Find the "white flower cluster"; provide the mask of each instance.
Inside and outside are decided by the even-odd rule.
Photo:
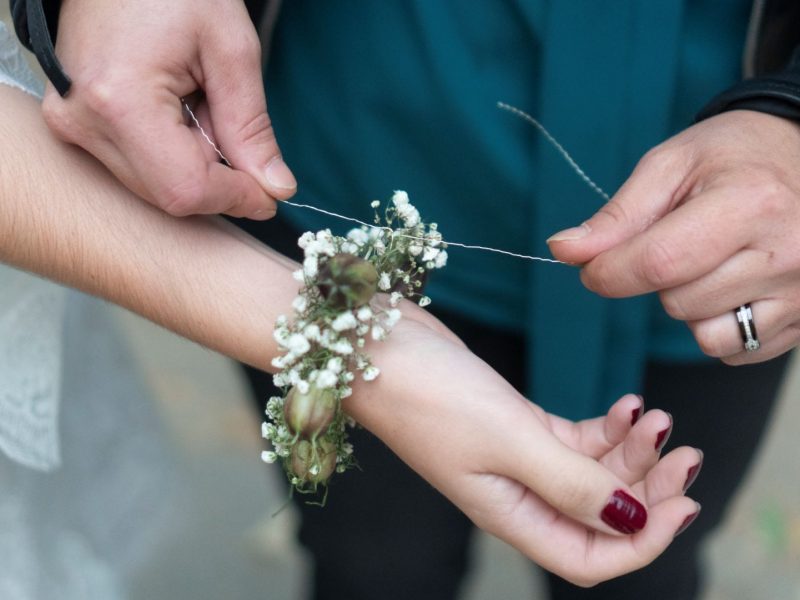
[[[297,242],[304,253],[303,267],[293,274],[303,285],[292,304],[293,318],[282,316],[276,320],[274,337],[282,354],[271,361],[278,371],[273,377],[274,384],[285,391],[286,396],[269,398],[266,413],[269,420],[262,426],[262,435],[272,443],[273,449],[262,454],[264,462],[281,461],[293,486],[299,491],[316,491],[317,483],[325,484],[334,467],[340,473],[355,464],[351,446],[347,441],[346,426],[354,423],[341,411],[341,401],[352,394],[351,384],[359,373],[364,382],[376,379],[381,374],[364,350],[369,340],[384,341],[403,315],[399,307],[402,298],[412,299],[424,307],[431,301],[420,293],[426,271],[443,267],[447,261],[446,245],[435,224],[425,225],[404,191],[396,191],[382,218],[379,214],[380,201],[370,204],[375,210],[375,226],[352,229],[345,237],[334,236],[330,230],[304,233]],[[388,293],[388,307],[370,300],[379,291]],[[290,391],[300,397],[289,410]],[[335,401],[335,410],[327,414],[331,396]],[[311,427],[313,435],[306,434]]]

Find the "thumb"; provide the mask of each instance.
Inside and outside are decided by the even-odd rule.
[[[600,254],[639,234],[674,208],[680,199],[676,193],[684,179],[685,167],[680,169],[678,151],[658,147],[643,157],[628,179],[611,200],[580,226],[570,228],[554,234],[546,241],[555,259],[574,264],[585,264]]]
[[[247,173],[257,181],[269,196],[275,199],[287,199],[296,193],[297,184],[295,177],[282,158],[267,109],[261,70],[260,49],[254,30],[251,35],[247,35],[231,48],[231,40],[221,42],[229,47],[223,51],[211,44],[208,56],[203,59],[205,91],[214,132],[225,155],[233,168]],[[247,27],[252,28],[248,20]]]
[[[504,474],[524,484],[557,511],[596,530],[613,534],[631,534],[643,529],[647,521],[647,510],[643,503],[626,483],[597,461],[566,446],[551,433],[541,427],[541,422],[535,418],[530,421],[530,426],[515,427],[507,439],[507,456],[514,458],[501,467]],[[539,430],[536,435],[530,436],[533,427]]]

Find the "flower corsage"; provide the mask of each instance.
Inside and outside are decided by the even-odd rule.
[[[426,271],[446,266],[446,246],[435,223],[425,225],[404,191],[396,191],[381,215],[381,203],[376,200],[371,205],[375,211],[375,225],[353,229],[344,237],[335,236],[328,230],[304,233],[297,242],[304,252],[303,266],[293,274],[302,285],[293,303],[293,317],[280,316],[276,322],[274,335],[283,354],[271,362],[279,370],[272,379],[283,395],[269,398],[261,435],[272,443],[272,450],[263,452],[261,457],[266,463],[281,462],[293,489],[303,493],[313,493],[326,486],[334,472],[341,473],[356,465],[352,445],[348,442],[347,427],[356,424],[342,409],[342,401],[352,394],[351,383],[358,374],[366,381],[374,380],[381,372],[364,351],[367,336],[377,341],[385,340],[402,315],[398,305],[402,298],[414,299],[420,306],[427,306],[431,300],[421,293]],[[388,309],[377,308],[371,301],[377,292],[388,293]]]

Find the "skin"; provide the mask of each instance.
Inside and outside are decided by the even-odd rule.
[[[670,421],[665,412],[650,410],[632,427],[631,412],[642,407],[639,397],[625,395],[604,417],[576,424],[547,414],[527,401],[432,316],[407,301],[400,306],[404,316],[386,343],[374,343],[368,350],[383,373],[374,383],[357,380],[344,408],[483,528],[513,545],[531,559],[576,584],[590,585],[647,565],[667,547],[685,519],[699,509],[682,491],[689,470],[700,462],[700,452],[685,446],[660,459],[653,442]],[[0,86],[0,142],[16,150],[0,157],[0,257],[2,261],[108,299],[208,347],[267,371],[278,350],[271,334],[276,316],[288,313],[298,286],[290,274],[296,266],[224,221],[206,217],[175,218],[141,201],[84,151],[57,141],[44,125],[35,100],[18,91]],[[638,498],[648,506],[648,526],[633,535],[620,535],[598,518],[610,495],[619,488]]]
[[[77,144],[95,156],[131,190],[172,215],[219,214],[262,219],[275,215],[275,201],[290,198],[296,190],[295,179],[281,158],[267,111],[262,82],[259,39],[241,0],[137,0],[133,2],[108,2],[104,0],[63,0],[61,7],[56,52],[74,85],[64,99],[49,84],[43,101],[43,114],[52,131],[64,141]],[[180,101],[190,96],[193,110],[206,131],[215,139],[234,168],[226,169],[196,128],[191,127]]]
[[[658,146],[645,156],[613,199],[582,225],[559,233],[547,240],[555,258],[581,266],[581,278],[586,287],[604,296],[617,298],[657,291],[667,314],[687,324],[702,351],[731,365],[761,362],[787,352],[800,342],[800,175],[800,125],[785,119],[751,111],[731,111],[698,123]],[[750,302],[762,348],[746,354],[733,310]]]

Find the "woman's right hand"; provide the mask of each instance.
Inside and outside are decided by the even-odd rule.
[[[690,475],[695,476],[703,454],[689,446],[676,449],[660,460],[660,450],[672,424],[669,415],[659,410],[649,411],[633,424],[634,411],[642,411],[642,399],[631,394],[620,399],[605,417],[575,423],[547,414],[524,398],[430,315],[406,302],[402,319],[387,342],[370,347],[374,364],[382,366],[382,375],[374,382],[358,385],[344,407],[353,417],[383,440],[395,453],[445,495],[481,528],[509,543],[538,564],[575,584],[589,586],[643,567],[656,558],[699,510],[699,505],[683,495]]]

